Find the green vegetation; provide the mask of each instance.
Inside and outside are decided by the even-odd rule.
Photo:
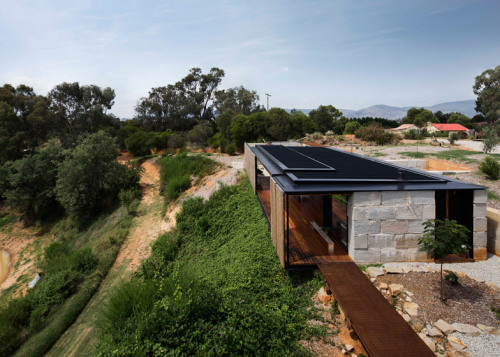
[[[488,190],[487,192],[488,198],[488,200],[495,200],[500,199],[500,197],[496,192]]]
[[[367,126],[361,127],[355,132],[356,137],[357,137],[364,141],[373,142],[378,145],[384,145],[394,143],[399,141],[395,134],[389,132],[385,132],[383,128],[380,124],[376,123],[372,123]]]
[[[302,355],[299,339],[322,334],[317,328],[307,326],[307,321],[314,313],[314,308],[310,309],[312,293],[322,285],[319,278],[304,278],[298,275],[289,275],[282,269],[271,241],[266,223],[257,200],[253,194],[247,179],[241,185],[221,188],[206,203],[200,198],[186,200],[177,219],[177,230],[160,236],[154,245],[152,255],[143,265],[141,276],[123,285],[111,298],[106,314],[107,320],[96,355],[149,355],[154,354],[173,355]]]
[[[445,280],[449,282],[450,284],[454,285],[458,285],[459,283],[459,279],[458,275],[454,273],[455,272],[449,270],[445,270]]]
[[[479,170],[486,175],[491,179],[494,180],[498,179],[498,178],[500,174],[500,165],[496,159],[489,157],[487,157],[481,162],[479,166]]]
[[[40,268],[43,274],[37,286],[21,297],[12,299],[5,303],[0,311],[0,355],[11,355],[18,347],[17,356],[42,356],[74,320],[90,299],[111,266],[122,243],[128,232],[132,217],[124,213],[123,208],[116,211],[103,215],[85,231],[81,231],[70,219],[64,219],[55,225],[51,232],[58,237],[57,241],[47,247]]]
[[[16,221],[16,216],[12,214],[8,214],[4,215],[5,214],[0,214],[0,228],[5,226],[15,221]]]
[[[420,250],[427,253],[428,257],[434,259],[439,260],[441,269],[440,275],[441,279],[441,300],[444,301],[443,288],[443,262],[448,254],[455,254],[459,255],[464,253],[468,248],[467,244],[469,239],[468,235],[470,232],[466,227],[453,220],[444,219],[446,220],[434,219],[436,220],[428,220],[424,222],[424,233],[418,241]]]
[[[500,110],[500,66],[498,66],[493,69],[487,69],[480,75],[475,78],[475,82],[473,88],[474,94],[477,94],[476,111],[480,112],[491,122],[497,121]]]
[[[496,306],[491,306],[491,311],[495,313],[497,319],[500,320],[500,306],[494,307]]]
[[[483,130],[482,137],[484,141],[483,142],[483,151],[484,153],[488,153],[492,151],[498,144],[500,140],[500,139],[497,134],[497,129],[493,126],[492,125],[485,127]]]
[[[216,168],[216,163],[210,158],[203,155],[189,155],[186,153],[182,153],[174,156],[165,156],[158,160],[158,162],[161,168],[161,192],[163,193],[167,200],[172,200],[178,197],[183,192],[191,186],[191,176],[195,176],[199,179],[211,173]]]
[[[381,267],[384,265],[380,264],[368,264],[364,265],[358,265],[358,267],[361,271],[366,272],[366,269],[370,267]]]
[[[417,159],[421,159],[433,154],[431,154],[420,152],[402,152],[399,154],[408,157]]]

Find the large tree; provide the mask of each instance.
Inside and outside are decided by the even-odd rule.
[[[316,130],[325,133],[326,131],[333,130],[335,126],[335,121],[341,118],[343,114],[337,109],[331,105],[326,106],[320,105],[317,109],[313,110],[309,113],[310,118],[312,119],[316,126]]]
[[[112,114],[108,112],[114,104],[115,94],[114,90],[108,87],[102,88],[95,85],[85,85],[81,86],[78,82],[70,83],[65,82],[56,86],[49,93],[50,107],[55,113],[57,120],[63,131],[62,138],[63,143],[67,146],[73,147],[77,144],[79,135],[89,133],[94,133],[104,128],[115,127],[119,127],[119,120]]]
[[[475,78],[475,83],[473,87],[473,91],[477,95],[476,106],[476,111],[481,113],[491,122],[498,120],[500,117],[500,65],[493,69],[488,69]]]
[[[259,97],[256,91],[249,90],[241,86],[224,90],[216,91],[215,94],[215,107],[218,113],[222,113],[230,109],[239,114],[243,114],[248,115],[258,111],[264,111],[263,107],[259,105]]]
[[[202,121],[212,121],[214,118],[214,102],[215,92],[224,75],[224,70],[214,67],[207,74],[203,74],[200,68],[192,68],[186,77],[176,83],[161,87],[152,88],[147,97],[140,99],[136,107],[136,117],[142,124],[146,130],[163,131],[168,129],[179,130],[189,130],[196,124]]]

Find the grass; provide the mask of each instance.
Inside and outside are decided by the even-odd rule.
[[[181,153],[174,156],[165,156],[158,160],[161,168],[161,188],[160,192],[170,201],[176,199],[179,195],[190,187],[191,183],[191,177],[194,176],[199,180],[203,177],[213,172],[217,165],[216,162],[205,155],[201,154],[189,155],[186,153]]]
[[[0,219],[0,228],[5,226],[16,221],[16,216],[12,214],[6,214],[8,215],[1,216]]]
[[[500,197],[496,192],[488,190],[487,192],[488,198],[488,200],[498,200]]]
[[[426,157],[430,155],[431,154],[419,152],[401,152],[400,155],[404,155],[403,156],[417,159],[421,159]]]
[[[304,355],[298,340],[322,335],[326,333],[307,326],[307,321],[316,315],[310,297],[321,286],[322,280],[320,276],[289,274],[281,267],[259,204],[246,178],[240,185],[222,188],[205,201],[200,198],[186,199],[177,218],[177,230],[160,236],[153,246],[152,255],[141,267],[141,275],[120,287],[111,298],[105,313],[108,321],[102,330],[100,343],[95,355],[193,355]]]
[[[45,250],[55,252],[52,259],[46,253],[44,259],[40,264],[45,272],[36,288],[29,291],[24,297],[11,300],[0,312],[0,325],[7,323],[9,327],[9,333],[1,334],[0,354],[11,354],[17,349],[14,355],[19,356],[42,356],[78,316],[94,293],[113,262],[121,244],[128,232],[132,217],[126,214],[124,209],[119,208],[114,212],[102,215],[85,231],[79,231],[70,219],[64,219],[55,225],[50,233],[56,235],[59,239]],[[8,310],[12,316],[17,316],[17,324],[12,324],[6,316]]]
[[[370,267],[375,267],[379,268],[383,266],[382,264],[368,264],[366,265],[358,265],[358,267],[361,271],[366,272],[366,269]]]

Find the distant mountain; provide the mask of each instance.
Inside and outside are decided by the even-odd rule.
[[[358,110],[344,109],[339,109],[347,118],[368,117],[377,117],[395,120],[399,120],[406,116],[407,112],[411,107],[400,107],[384,105],[376,105]],[[444,113],[455,112],[459,112],[469,117],[472,117],[477,114],[475,110],[475,100],[462,100],[464,101],[447,102],[424,107],[434,112],[441,111]],[[296,109],[308,114],[313,109]]]

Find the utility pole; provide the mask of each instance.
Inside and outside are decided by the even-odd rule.
[[[267,111],[269,111],[269,97],[271,97],[271,95],[267,93],[265,94],[267,97]]]

